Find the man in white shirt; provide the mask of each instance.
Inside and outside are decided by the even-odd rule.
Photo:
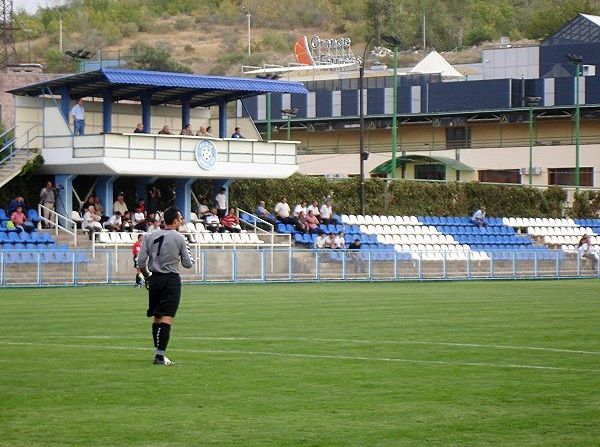
[[[122,231],[122,222],[121,213],[118,211],[116,211],[113,216],[112,216],[105,222],[104,226],[107,230],[112,231]]]
[[[295,224],[295,219],[290,216],[290,208],[286,197],[281,197],[280,202],[276,204],[274,211],[276,215],[278,220],[286,224]]]
[[[475,225],[479,227],[487,227],[488,224],[485,221],[485,215],[486,215],[484,206],[481,209],[477,209],[473,215],[471,219],[471,222]]]
[[[124,201],[124,197],[122,193],[118,194],[117,199],[114,203],[113,206],[113,212],[114,214],[117,210],[118,211],[123,215],[128,211],[127,205]]]
[[[302,211],[306,216],[307,212],[307,207],[306,209],[307,202],[303,200],[299,204],[295,206],[293,213],[294,216],[297,217],[299,216]]]
[[[308,212],[312,211],[314,216],[319,220],[320,223],[321,219],[318,202],[316,199],[315,201],[313,201],[311,205],[309,205],[306,209],[307,215],[308,213]]]
[[[596,270],[599,259],[599,255],[597,250],[592,245],[590,237],[585,233],[580,240],[577,249],[580,254],[581,258],[591,259],[593,268]]]
[[[211,210],[211,214],[208,214],[205,219],[205,228],[211,232],[214,233],[218,232],[222,232],[222,227],[220,223],[220,220],[217,214],[217,209],[214,208]]]
[[[70,113],[73,117],[74,127],[74,135],[84,135],[85,131],[85,110],[83,106],[83,102],[82,98],[79,98],[76,103],[76,104],[72,109]]]
[[[321,231],[318,235],[317,239],[315,241],[314,245],[316,249],[323,249],[325,245],[325,239],[322,232]]]
[[[330,224],[335,223],[333,217],[332,207],[332,203],[330,199],[327,199],[320,209],[321,222],[325,224]]]
[[[344,233],[342,232],[340,232],[335,236],[334,241],[334,248],[337,249],[344,249],[346,248],[345,243]]]
[[[226,194],[227,190],[223,187],[215,197],[215,201],[217,206],[217,214],[219,218],[223,218],[227,213],[227,198]]]
[[[102,227],[100,223],[101,217],[95,214],[95,210],[93,206],[89,206],[87,210],[84,214],[82,220],[82,228],[89,230],[89,237],[92,241],[94,231],[101,231]]]

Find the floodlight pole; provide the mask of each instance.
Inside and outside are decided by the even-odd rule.
[[[539,102],[542,99],[538,97],[527,97],[529,108],[529,117],[528,121],[529,125],[528,127],[529,145],[529,170],[528,181],[530,187],[533,183],[533,129],[533,106]]]
[[[364,86],[365,64],[365,60],[368,49],[374,38],[373,35],[368,41],[365,46],[359,68],[359,121],[360,133],[359,148],[360,170],[360,207],[362,216],[366,214],[365,180],[365,162],[368,157],[368,152],[365,151],[365,141],[364,96]]]
[[[576,191],[578,194],[580,187],[580,110],[579,87],[579,82],[581,66],[581,61],[575,63],[576,74],[575,79],[576,77],[575,108],[575,130],[576,158],[575,175],[576,177]]]
[[[393,45],[394,58],[393,85],[393,105],[392,128],[392,156],[390,173],[392,179],[396,179],[396,161],[397,139],[397,99],[398,81],[397,77],[398,67],[398,52],[400,40],[397,36],[383,36],[383,39],[389,44]]]

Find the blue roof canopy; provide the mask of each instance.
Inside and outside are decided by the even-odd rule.
[[[113,101],[139,99],[143,93],[151,93],[151,104],[181,104],[181,97],[189,96],[191,107],[218,105],[224,101],[230,101],[271,92],[276,93],[308,94],[308,90],[299,82],[280,80],[257,79],[146,71],[103,68],[99,70],[76,74],[15,89],[8,92],[16,95],[29,96],[39,96],[44,88],[57,95],[64,88],[68,88],[70,98],[89,97],[102,97],[104,92],[111,91]]]

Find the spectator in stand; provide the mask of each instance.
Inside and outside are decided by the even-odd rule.
[[[23,194],[19,193],[15,198],[9,202],[6,210],[8,215],[10,215],[20,206],[24,211],[26,208]]]
[[[481,207],[481,208],[476,210],[471,219],[471,221],[475,226],[480,227],[487,227],[488,225],[486,221],[485,220],[486,213],[485,211],[485,207]]]
[[[147,233],[151,233],[153,232],[161,229],[160,220],[156,218],[155,219],[151,221],[151,225],[148,228]]]
[[[598,263],[600,257],[597,251],[598,250],[594,250],[592,245],[591,240],[588,234],[584,234],[580,240],[577,249],[582,258],[591,259],[593,268],[596,270]]]
[[[298,232],[307,233],[309,232],[308,224],[307,224],[304,212],[302,211],[301,210],[298,216],[297,215],[295,227]]]
[[[132,222],[135,229],[143,232],[147,231],[146,214],[144,210],[143,206],[138,206],[133,216]]]
[[[167,135],[172,135],[172,133],[169,126],[168,125],[164,125],[162,129],[158,132],[158,134]]]
[[[142,211],[142,212],[146,212],[146,208],[145,201],[143,198],[139,198],[136,205],[136,211],[139,207]]]
[[[211,136],[207,131],[205,127],[201,125],[196,135],[202,137]]]
[[[343,232],[340,232],[335,236],[334,241],[334,248],[337,249],[346,249],[346,244]]]
[[[97,214],[101,216],[101,223],[105,222],[108,218],[108,217],[104,215],[104,208],[100,201],[100,197],[98,195],[94,195],[93,205],[95,209]]]
[[[323,205],[322,205],[320,210],[321,222],[324,224],[332,224],[336,223],[334,218],[333,220],[333,218],[332,203],[330,199],[327,199]]]
[[[265,202],[261,200],[258,205],[256,209],[256,215],[263,220],[270,223],[274,225],[276,222],[275,216],[267,210],[265,206]]]
[[[314,244],[314,248],[319,249],[323,249],[325,245],[325,239],[323,236],[324,233],[323,232],[319,232]]]
[[[319,208],[318,201],[314,200],[307,208],[307,212],[308,212],[312,211],[314,216],[321,222],[321,220]]]
[[[295,224],[295,219],[290,216],[290,208],[287,202],[287,198],[283,196],[280,200],[280,202],[276,204],[274,211],[276,216],[278,220],[285,224]]]
[[[27,228],[30,232],[33,227],[25,227],[25,223],[27,220],[27,218],[23,211],[23,207],[17,205],[17,208],[12,212],[10,216],[10,220],[13,224],[16,229],[20,231],[26,231]]]
[[[312,210],[311,209],[305,217],[306,224],[310,233],[317,233],[319,225],[319,221],[315,215],[314,214]]]
[[[51,213],[55,208],[56,195],[51,181],[48,181],[45,187],[41,189],[40,196],[40,204],[44,207],[41,211],[42,213],[42,217],[47,220],[51,220],[52,218]],[[52,225],[47,222],[42,221],[42,226],[45,228],[50,228]]]
[[[133,132],[136,133],[145,133],[143,123],[138,123],[136,127]]]
[[[83,100],[84,99],[80,98],[76,100],[76,104],[71,110],[70,115],[73,116],[74,128],[74,135],[80,135],[80,136],[85,134],[85,110],[83,106]]]
[[[239,127],[235,127],[234,132],[231,136],[231,138],[238,139],[244,139],[240,132],[240,128]]]
[[[221,219],[221,224],[223,229],[231,233],[241,233],[241,229],[240,225],[239,220],[235,213],[235,208],[230,208],[228,213]]]
[[[332,231],[332,233],[329,233],[328,237],[326,238],[324,248],[330,249],[334,249],[335,247],[335,235]]]
[[[306,209],[307,202],[304,200],[303,199],[300,203],[295,206],[293,213],[294,216],[297,217],[299,216],[300,212],[303,212],[305,216],[307,213],[307,207]]]
[[[121,213],[117,210],[104,224],[104,228],[110,231],[117,232],[118,232],[122,231],[122,227],[123,225]]]
[[[226,215],[227,211],[227,189],[224,187],[222,187],[219,192],[215,197],[215,200],[217,208],[217,214],[220,219],[221,219]]]
[[[128,212],[128,208],[124,200],[124,196],[123,193],[119,193],[116,200],[113,205],[113,212],[120,211],[122,216],[125,216],[125,213]]]
[[[188,124],[185,124],[181,131],[180,135],[190,136],[194,136],[195,135],[193,131],[190,123],[186,123]]]
[[[211,214],[211,211],[208,205],[208,199],[203,197],[200,201],[198,205],[197,214],[200,220],[205,220],[207,216]]]
[[[360,250],[362,245],[360,241],[360,239],[355,239],[349,246],[348,248],[351,250]]]
[[[149,213],[155,213],[158,209],[158,202],[161,197],[161,190],[154,184],[149,187],[148,194],[148,200],[147,209]]]
[[[143,234],[139,234],[136,242],[133,244],[132,249],[133,260],[134,268],[136,269],[135,284],[136,287],[144,287],[144,278],[140,270],[138,263],[138,258],[141,248],[144,236]]]
[[[127,212],[123,213],[121,218],[122,220],[122,227],[121,231],[126,231],[131,232],[133,228],[132,221],[131,213],[129,211],[125,211]]]
[[[208,126],[206,129],[206,136],[213,137],[215,136],[212,134],[212,130],[211,126]]]
[[[205,228],[211,232],[214,233],[223,231],[217,212],[217,208],[213,208],[210,214],[206,216],[205,221]]]
[[[90,240],[92,240],[94,231],[101,231],[102,227],[100,223],[100,218],[96,213],[95,215],[95,210],[93,206],[89,206],[83,216],[82,227],[83,229],[87,229]]]

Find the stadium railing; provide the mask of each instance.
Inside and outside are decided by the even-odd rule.
[[[191,270],[181,269],[183,282],[190,283],[300,282],[343,281],[464,280],[475,279],[600,278],[599,262],[583,258],[576,253],[568,253],[558,250],[538,254],[534,251],[508,250],[492,254],[487,260],[468,255],[462,260],[446,254],[422,252],[416,257],[388,250],[301,250],[290,248],[246,248],[204,249],[197,245],[191,248],[196,263]],[[74,250],[49,248],[43,251],[24,249],[0,250],[0,287],[99,284],[133,284],[135,272],[129,247],[112,249]]]

